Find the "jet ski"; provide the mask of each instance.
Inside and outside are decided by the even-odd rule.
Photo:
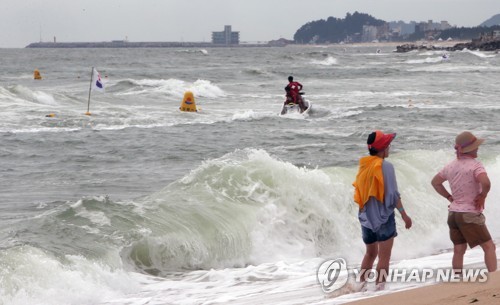
[[[305,109],[304,111],[301,111],[299,104],[294,102],[292,97],[291,96],[287,94],[286,96],[286,100],[283,105],[281,110],[280,115],[285,115],[294,113],[303,114],[307,114],[311,111],[312,105],[312,103],[308,101],[303,97],[304,93],[305,92],[301,92],[299,93],[303,102]]]

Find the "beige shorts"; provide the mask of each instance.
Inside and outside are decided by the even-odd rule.
[[[448,224],[450,231],[450,238],[454,245],[468,243],[470,248],[474,247],[490,240],[491,240],[491,236],[485,224],[485,218],[482,213],[462,212],[454,212],[450,211],[448,217]]]

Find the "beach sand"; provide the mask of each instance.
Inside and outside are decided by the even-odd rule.
[[[496,271],[488,275],[488,280],[483,283],[441,283],[424,287],[401,291],[369,298],[353,302],[346,303],[350,305],[403,305],[446,305],[450,304],[457,305],[467,304],[488,305],[500,305],[500,271]]]

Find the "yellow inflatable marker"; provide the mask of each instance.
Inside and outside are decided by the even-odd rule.
[[[57,116],[53,113],[49,113],[51,114],[48,114],[44,117],[53,117]]]
[[[197,112],[197,108],[195,102],[194,96],[192,92],[190,91],[186,91],[183,98],[181,105],[179,108],[182,111],[193,112]]]
[[[41,80],[42,78],[40,73],[38,69],[35,69],[34,72],[34,79],[37,80]]]

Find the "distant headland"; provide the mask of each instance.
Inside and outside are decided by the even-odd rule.
[[[459,27],[451,25],[448,21],[444,20],[437,22],[430,20],[423,22],[414,22],[406,23],[402,21],[394,21],[388,22],[374,17],[368,14],[356,12],[352,14],[348,13],[345,18],[328,17],[328,18],[309,22],[300,27],[294,35],[293,40],[295,43],[306,44],[359,43],[376,42],[406,42],[410,43],[423,40],[428,41],[447,40],[451,39],[460,41],[476,39],[481,35],[485,33],[491,33],[495,31],[500,31],[500,14],[494,16],[477,27]]]

